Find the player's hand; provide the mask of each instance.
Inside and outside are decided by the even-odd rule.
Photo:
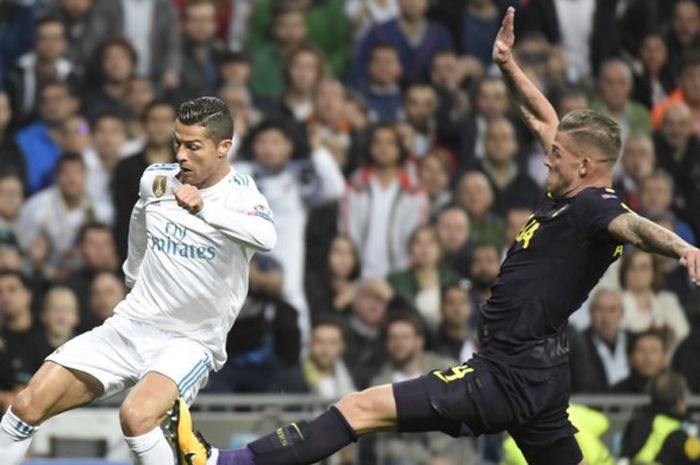
[[[515,10],[513,7],[509,7],[503,20],[493,45],[492,58],[495,63],[500,66],[505,64],[512,59],[512,50],[515,38],[514,31],[514,20]]]
[[[183,185],[182,187],[173,187],[173,193],[178,205],[192,214],[196,214],[200,212],[203,207],[203,200],[199,191],[195,186],[189,185]]]
[[[689,247],[685,252],[680,258],[679,263],[688,269],[688,273],[691,280],[696,285],[700,286],[700,249],[693,247]]]

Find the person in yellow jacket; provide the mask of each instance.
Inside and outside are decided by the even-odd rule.
[[[621,456],[630,459],[634,465],[654,464],[659,465],[683,465],[700,464],[700,441],[686,431],[687,424],[685,420],[687,408],[687,385],[682,375],[671,372],[665,372],[652,379],[650,387],[651,404],[636,412],[627,424],[623,437]]]
[[[579,430],[575,437],[587,465],[615,465],[615,461],[607,447],[603,443],[599,437],[609,428],[609,421],[601,412],[582,405],[571,404],[567,410],[571,423]],[[499,465],[528,465],[526,460],[513,438],[509,435],[503,443],[504,458]]]

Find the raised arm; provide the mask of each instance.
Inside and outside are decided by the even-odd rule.
[[[614,238],[622,242],[630,243],[645,251],[659,254],[679,259],[681,265],[685,266],[693,283],[700,286],[700,249],[692,246],[671,231],[635,213],[625,213],[618,216],[609,223],[608,230]]]
[[[555,136],[559,121],[556,111],[536,86],[525,74],[515,61],[512,55],[512,50],[515,38],[514,31],[514,19],[515,11],[514,7],[509,7],[494,42],[492,56],[494,62],[498,65],[511,92],[516,108],[529,128],[537,138],[545,151],[549,151]]]

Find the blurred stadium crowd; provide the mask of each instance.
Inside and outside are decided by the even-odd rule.
[[[126,293],[119,266],[125,257],[130,211],[137,198],[140,175],[148,164],[174,162],[171,139],[175,105],[198,95],[218,95],[234,114],[237,151],[230,153],[234,168],[253,177],[272,207],[280,239],[275,251],[252,259],[249,297],[228,339],[228,365],[211,377],[208,392],[313,392],[331,398],[375,384],[402,380],[467,359],[479,347],[474,332],[477,306],[486,300],[508,247],[541,198],[546,171],[541,150],[511,109],[507,88],[491,61],[491,46],[506,7],[516,6],[516,59],[561,113],[588,107],[611,115],[623,128],[624,148],[615,183],[633,209],[670,228],[692,244],[700,234],[700,7],[691,0],[7,0],[0,2],[0,386],[7,398],[30,378],[47,354],[75,335],[103,322]],[[700,394],[700,296],[677,261],[627,249],[569,325],[573,392],[644,393],[651,377],[671,368],[685,376],[692,391]]]

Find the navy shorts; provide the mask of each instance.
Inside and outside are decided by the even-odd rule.
[[[513,367],[478,356],[462,365],[424,375],[416,379],[393,384],[393,392],[396,400],[399,432],[415,432],[438,430],[455,437],[498,433],[507,431],[514,439],[531,465],[577,465],[583,458],[574,437],[577,430],[569,421],[567,413],[569,392],[569,365],[563,364],[555,367],[539,369]]]

